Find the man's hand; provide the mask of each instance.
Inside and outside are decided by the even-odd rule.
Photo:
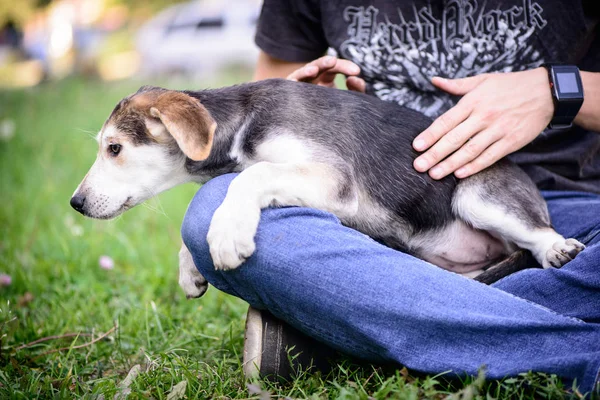
[[[286,78],[290,80],[306,82],[328,87],[335,87],[334,81],[337,74],[342,74],[346,76],[346,84],[348,89],[364,93],[365,91],[365,81],[357,76],[360,74],[360,67],[354,63],[348,60],[339,59],[331,56],[324,56],[309,63],[291,73]]]
[[[430,176],[435,179],[440,179],[454,172],[458,178],[464,178],[478,172],[491,165],[503,157],[523,147],[537,137],[546,127],[552,119],[554,109],[546,68],[538,68],[533,70],[509,73],[484,74],[468,78],[451,80],[437,77],[432,79],[432,83],[439,88],[454,95],[464,95],[456,105],[434,121],[431,126],[415,138],[412,146],[418,151],[428,150],[414,161],[414,168],[420,172],[429,171]]]

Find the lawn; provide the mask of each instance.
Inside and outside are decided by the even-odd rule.
[[[474,378],[451,383],[442,376],[421,377],[401,369],[358,366],[346,360],[327,375],[302,375],[290,383],[245,382],[240,369],[246,304],[213,288],[201,299],[187,301],[177,283],[177,252],[180,244],[179,229],[187,204],[198,187],[192,184],[176,188],[112,221],[95,221],[82,217],[69,207],[69,198],[95,158],[96,144],[93,137],[119,99],[137,89],[142,83],[129,82],[114,84],[72,79],[23,90],[0,93],[0,274],[5,274],[0,291],[0,398],[131,398],[207,399],[218,398],[392,398],[405,399],[428,398],[581,398],[578,393],[569,393],[556,377],[532,373],[499,382],[486,382]],[[248,79],[248,74],[238,73],[194,85],[215,87]],[[106,255],[114,261],[113,269],[100,267],[99,259]]]

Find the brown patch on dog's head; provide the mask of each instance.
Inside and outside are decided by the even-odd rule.
[[[118,131],[124,133],[136,144],[145,144],[161,142],[164,137],[168,135],[174,139],[180,149],[186,156],[195,161],[205,160],[209,155],[212,148],[214,133],[216,129],[216,123],[206,108],[201,104],[199,100],[182,92],[168,90],[154,87],[144,86],[131,96],[124,99],[116,106],[107,122],[113,124]]]
[[[132,105],[137,108],[144,114],[146,127],[152,136],[158,139],[165,130],[174,138],[182,152],[189,158],[195,161],[205,160],[209,155],[212,147],[216,123],[206,108],[201,104],[199,100],[182,92],[158,89],[149,89],[137,94],[132,99]]]

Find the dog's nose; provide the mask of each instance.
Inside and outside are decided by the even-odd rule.
[[[83,208],[85,201],[85,196],[80,194],[76,194],[78,195],[73,196],[70,201],[70,205],[77,211],[83,214]]]

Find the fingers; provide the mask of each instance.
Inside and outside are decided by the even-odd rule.
[[[480,131],[485,128],[472,114],[474,106],[469,96],[465,96],[455,106],[439,117],[424,131],[413,140],[413,148],[418,151],[427,151],[415,160],[414,165],[415,169],[420,172],[425,172],[459,148],[468,140]],[[472,91],[488,78],[485,74],[468,78],[452,80],[434,76],[432,83],[444,91],[457,95],[464,95]],[[440,178],[450,173],[443,169],[438,168],[430,173],[432,177],[436,176]]]
[[[296,81],[304,81],[315,78],[319,72],[319,68],[314,65],[308,65],[308,64],[300,68],[288,75],[286,79]]]
[[[309,81],[316,78],[321,74],[335,67],[337,60],[335,57],[328,56],[324,56],[311,62],[307,64],[303,67],[293,72],[287,79],[301,81]]]
[[[360,72],[360,68],[354,63],[348,60],[339,59],[331,56],[324,56],[307,64],[303,67],[291,73],[287,78],[289,80],[309,82],[326,85],[332,85],[337,74],[342,74],[348,76],[357,76]]]
[[[338,73],[334,71],[332,70],[334,69],[328,69],[330,70],[323,71],[318,74],[316,78],[307,80],[304,82],[308,82],[322,86],[333,87],[335,86],[334,82],[336,77]]]
[[[440,77],[434,77],[431,81],[435,86],[444,91],[454,95],[464,95],[473,90],[485,80],[487,79],[487,74],[483,74],[472,77],[457,79],[448,79]]]
[[[430,171],[430,175],[435,179],[440,179],[464,164],[464,163],[449,172],[448,168],[439,168],[442,166],[437,164],[456,151],[464,147],[468,147],[469,151],[474,153],[481,146],[480,153],[494,140],[487,135],[478,137],[475,135],[484,128],[478,119],[470,118],[460,124],[445,135],[432,147],[414,161],[414,167],[420,172],[424,172],[434,166]],[[478,147],[472,147],[475,146],[469,142],[474,141]],[[479,154],[474,154],[470,161]],[[478,139],[469,140],[474,136]],[[487,143],[481,143],[486,139]]]
[[[346,84],[348,89],[354,91],[365,93],[366,89],[366,84],[364,80],[355,76],[351,76],[346,79]]]
[[[351,61],[342,59],[338,59],[334,57],[331,57],[335,62],[328,72],[333,72],[341,74],[348,76],[356,76],[360,74],[360,67],[356,64]]]
[[[486,149],[476,158],[471,162],[462,167],[455,172],[455,175],[459,178],[465,178],[478,172],[479,172],[495,163],[506,155],[514,151],[507,140],[502,139],[494,143]]]
[[[430,176],[435,179],[440,179],[457,171],[456,176],[460,178],[466,177],[467,175],[462,176],[457,170],[480,157],[485,150],[501,138],[501,134],[491,129],[487,129],[479,133],[469,140],[467,140],[465,144],[452,154],[440,163],[431,169]],[[464,173],[465,171],[460,171]]]
[[[439,117],[424,131],[414,139],[413,144],[414,149],[418,151],[423,151],[429,148],[446,134],[463,122],[470,115],[470,109],[463,105],[462,101]]]

